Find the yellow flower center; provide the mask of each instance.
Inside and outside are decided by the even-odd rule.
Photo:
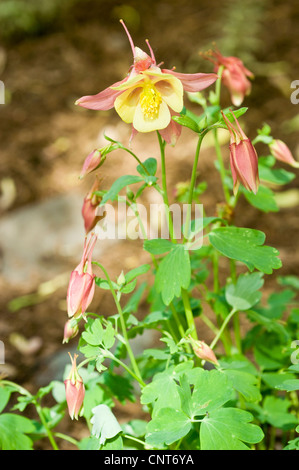
[[[152,120],[158,117],[159,109],[162,102],[161,94],[157,90],[151,82],[147,82],[143,87],[143,90],[140,96],[140,103],[141,107],[144,117]]]

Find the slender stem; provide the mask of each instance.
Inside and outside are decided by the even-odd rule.
[[[116,357],[109,351],[107,349],[107,357],[109,357],[114,361],[116,362],[126,370],[134,379],[138,381],[141,386],[143,387],[146,385],[144,381],[136,374],[123,362]]]
[[[174,306],[171,302],[170,307],[172,314],[177,325],[177,327],[182,338],[185,336],[185,332],[183,327],[180,321],[177,311],[176,311]]]
[[[11,386],[11,387],[16,389],[16,391],[22,395],[28,396],[29,397],[33,397],[31,393],[21,386],[15,383],[8,380],[0,380],[0,384],[5,385]]]
[[[161,166],[162,180],[163,198],[165,209],[167,213],[168,228],[169,230],[171,240],[175,243],[176,243],[176,241],[173,227],[173,223],[169,208],[169,203],[167,189],[166,171],[165,156],[165,143],[162,138],[158,131],[157,130],[157,134],[160,148],[161,158]]]
[[[106,278],[109,285],[109,287],[113,297],[119,314],[120,320],[123,336],[125,340],[127,351],[128,352],[133,369],[136,375],[139,379],[139,381],[143,382],[142,379],[140,372],[135,359],[134,354],[130,346],[127,333],[126,326],[122,309],[116,293],[113,287],[112,283],[108,274],[106,270],[100,263],[96,262],[95,264],[101,268],[104,273]]]
[[[219,255],[217,250],[214,250],[212,261],[213,267],[213,276],[214,292],[217,293],[219,292]]]
[[[214,139],[216,154],[219,165],[221,180],[225,198],[227,203],[231,202],[230,201],[230,195],[229,190],[225,182],[225,169],[222,156],[221,149],[219,144],[218,135],[218,130],[216,127],[214,130],[213,128]],[[218,70],[218,78],[215,85],[215,102],[219,107],[220,105],[221,83],[222,75],[224,67],[220,66]]]
[[[193,199],[193,195],[197,174],[197,168],[200,151],[201,145],[204,135],[205,134],[201,134],[199,137],[198,141],[194,160],[193,165],[191,177],[189,194],[187,211],[185,224],[184,231],[184,242],[186,241],[188,232],[189,232],[189,228],[191,217],[191,211]]]
[[[212,322],[205,314],[201,313],[200,317],[205,324],[215,333],[213,334],[218,334],[219,330],[218,329]]]
[[[127,148],[123,146],[121,146],[122,149],[126,151],[134,157],[135,159],[144,170],[147,174],[147,175],[151,175],[150,174],[145,166],[134,152]]]
[[[43,414],[43,412],[42,408],[39,404],[35,402],[36,409],[42,423],[45,429],[50,442],[54,450],[59,450],[55,440],[51,431],[47,424],[47,422]]]
[[[229,204],[231,198],[228,187],[227,186],[225,181],[226,177],[224,164],[220,146],[218,138],[218,130],[216,127],[213,131],[214,139],[216,154],[219,166],[219,168],[221,179],[223,190],[226,202]]]
[[[181,293],[184,306],[187,323],[191,331],[190,332],[191,336],[196,340],[198,339],[197,333],[195,325],[194,318],[189,299],[188,291],[182,288]]]
[[[234,309],[232,309],[232,310],[229,314],[225,319],[223,323],[220,328],[218,333],[210,345],[210,348],[213,349],[222,335],[225,329],[230,320],[237,311]]]
[[[155,448],[149,445],[145,442],[135,437],[125,434],[122,436],[127,439],[129,439],[141,444],[142,445],[147,449],[153,449]]]
[[[70,436],[64,434],[59,432],[55,432],[54,435],[55,437],[60,438],[73,444],[78,447],[80,442]]]

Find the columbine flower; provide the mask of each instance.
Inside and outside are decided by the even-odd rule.
[[[98,206],[102,199],[102,197],[95,194],[99,189],[101,181],[97,176],[91,189],[84,199],[82,210],[82,216],[84,220],[84,225],[86,233],[90,232],[94,228],[98,221],[102,219],[105,215],[97,215]]]
[[[217,77],[215,73],[207,74],[203,73],[189,74],[177,73],[172,70],[162,69],[157,65],[153,51],[147,39],[146,41],[150,52],[150,56],[135,45],[123,21],[121,21],[128,36],[133,53],[134,61],[126,78],[116,83],[97,94],[92,96],[85,96],[77,100],[76,104],[89,109],[102,110],[115,109],[124,122],[132,124],[133,128],[133,134],[137,132],[149,132],[158,130],[167,143],[173,143],[180,134],[180,126],[172,120],[172,116],[181,112],[183,108],[183,91],[196,92],[201,91],[216,81]]]
[[[85,238],[83,254],[80,262],[76,268],[72,271],[69,283],[67,295],[67,300],[68,316],[77,318],[82,315],[85,320],[85,313],[94,296],[95,284],[95,276],[92,271],[91,256],[98,237],[92,233],[89,239]]]
[[[214,72],[218,72],[220,66],[223,66],[222,79],[223,84],[228,88],[231,97],[232,103],[236,106],[240,106],[244,100],[245,96],[249,95],[251,91],[251,83],[247,78],[254,78],[253,73],[246,68],[243,63],[239,58],[233,56],[225,57],[217,50],[210,52],[210,56],[206,55],[206,58],[215,64]]]
[[[269,146],[271,153],[276,159],[288,164],[296,168],[298,168],[299,166],[299,162],[296,161],[293,156],[290,150],[284,142],[278,139],[274,139],[269,145]]]
[[[233,125],[227,118],[221,110],[224,121],[225,121],[231,136],[230,143],[230,163],[234,186],[233,191],[235,195],[238,191],[240,182],[248,191],[252,191],[256,194],[259,186],[258,163],[258,157],[255,149],[251,142],[241,128],[233,112],[230,110],[238,127],[236,129]]]
[[[73,359],[69,353],[72,363],[72,367],[68,378],[64,382],[65,386],[66,398],[69,414],[72,420],[74,419],[78,420],[78,416],[81,416],[83,412],[83,404],[85,393],[85,389],[83,381],[77,370],[76,361],[78,355],[75,354]]]

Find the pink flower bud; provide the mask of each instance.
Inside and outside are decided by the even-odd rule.
[[[215,355],[213,351],[204,341],[200,341],[192,339],[191,342],[192,347],[194,352],[196,356],[203,360],[210,362],[216,365],[220,365],[219,364]]]
[[[78,420],[78,416],[81,416],[83,412],[83,404],[85,393],[85,389],[83,381],[79,374],[77,370],[76,361],[78,355],[75,354],[73,359],[69,353],[72,362],[72,366],[71,371],[68,378],[64,382],[65,386],[66,398],[69,414],[72,420],[74,419]]]
[[[93,299],[95,287],[95,276],[92,272],[91,258],[94,247],[97,240],[97,237],[93,232],[87,241],[87,238],[85,238],[83,254],[79,264],[71,274],[68,288],[67,297],[68,316],[77,318],[82,315],[84,317],[86,310]]]
[[[238,192],[240,182],[248,191],[251,191],[256,194],[258,190],[259,185],[258,162],[258,157],[255,149],[251,142],[241,128],[233,112],[230,110],[236,122],[237,128],[232,125],[222,111],[221,113],[231,135],[230,146],[230,163],[234,186],[234,195]]]
[[[98,205],[100,204],[102,197],[94,193],[99,190],[100,184],[102,180],[97,177],[91,189],[85,198],[83,203],[82,210],[82,216],[84,220],[84,225],[86,233],[90,232],[94,228],[98,221],[102,219],[105,215],[98,216],[97,213]]]
[[[269,145],[270,150],[272,155],[278,160],[297,168],[299,167],[299,162],[296,161],[293,156],[290,150],[284,142],[278,139],[274,139]]]
[[[86,158],[83,165],[80,176],[81,180],[86,174],[90,173],[99,167],[101,163],[101,159],[102,157],[100,150],[95,150],[89,154]]]
[[[72,324],[72,320],[68,320],[65,324],[64,330],[64,334],[63,343],[68,343],[70,339],[74,338],[78,333],[79,332],[79,328],[77,322],[74,326],[70,325]]]
[[[249,95],[251,91],[251,84],[248,78],[252,78],[254,77],[253,73],[246,68],[243,63],[239,58],[232,56],[228,57],[224,57],[218,50],[210,52],[213,58],[207,56],[205,57],[216,65],[214,71],[217,72],[220,66],[223,66],[222,79],[223,84],[226,86],[230,94],[232,102],[235,106],[240,106],[244,100],[245,96]]]

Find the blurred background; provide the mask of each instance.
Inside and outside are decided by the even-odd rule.
[[[265,122],[271,126],[273,136],[286,142],[299,161],[299,106],[291,103],[291,82],[299,79],[299,5],[297,0],[208,0],[160,0],[123,2],[114,0],[0,0],[0,80],[5,84],[5,104],[0,106],[0,293],[0,339],[5,343],[5,364],[0,365],[0,372],[33,390],[60,376],[72,345],[62,345],[63,329],[66,318],[66,291],[70,273],[80,260],[85,233],[81,213],[82,199],[93,184],[93,175],[82,180],[78,179],[84,159],[93,149],[105,144],[104,133],[129,145],[130,127],[120,121],[115,111],[97,112],[77,107],[73,104],[80,96],[97,93],[114,82],[124,78],[132,61],[130,44],[118,19],[123,18],[137,46],[146,50],[145,39],[149,39],[158,63],[163,60],[166,68],[176,67],[180,72],[211,72],[213,65],[199,56],[216,44],[223,55],[237,55],[255,75],[251,95],[243,102],[249,109],[243,121],[247,135],[252,138]],[[237,225],[261,229],[266,233],[266,242],[280,250],[283,266],[279,274],[299,274],[299,186],[298,177],[280,191],[277,201],[281,209],[279,214],[259,212],[242,200],[236,215]],[[106,241],[98,244],[96,253],[113,277],[148,260],[147,254],[142,251],[142,241]],[[176,183],[190,179],[195,143],[192,132],[185,128],[168,162],[168,182],[171,194]],[[208,190],[202,198],[208,215],[214,215],[216,203],[222,203],[222,194],[214,164],[213,150],[206,144],[201,159],[200,178],[208,183]],[[135,171],[135,161],[130,161],[127,154],[116,152],[111,154],[99,172],[104,176],[103,188],[107,190],[117,176]],[[133,150],[143,159],[159,155],[155,134],[137,135],[133,142]],[[99,292],[93,303],[93,310],[106,316],[114,312],[109,293]],[[230,105],[229,96],[223,88],[223,107]],[[266,150],[260,143],[256,150],[262,156]],[[227,144],[224,154],[228,166]]]

